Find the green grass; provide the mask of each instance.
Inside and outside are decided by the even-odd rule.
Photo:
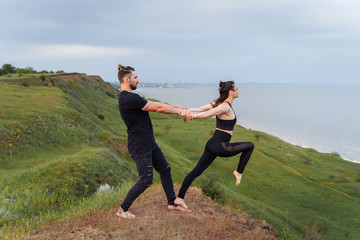
[[[99,211],[107,209],[111,206],[117,205],[119,203],[119,199],[123,199],[127,193],[134,183],[134,182],[129,180],[120,185],[104,191],[100,191],[90,197],[81,199],[75,204],[70,204],[62,211],[47,211],[40,215],[35,215],[22,219],[13,220],[3,224],[0,233],[0,239],[10,239],[17,238],[29,233],[33,230],[40,227],[60,219],[64,220],[71,219],[82,216],[87,215]]]
[[[236,187],[232,171],[236,169],[239,157],[217,158],[205,173],[194,183],[201,186],[203,178],[211,178],[214,174],[218,180],[219,189],[226,195],[225,199],[230,199],[241,206],[248,213],[273,224],[278,229],[283,239],[300,239],[305,237],[306,229],[316,229],[318,239],[350,239],[359,238],[360,234],[358,217],[360,213],[360,197],[359,193],[360,185],[358,178],[360,170],[360,165],[345,161],[338,157],[331,154],[320,153],[312,149],[306,149],[292,145],[264,133],[249,130],[236,126],[232,141],[252,141],[255,145],[255,150],[245,171],[241,185]],[[172,116],[155,116],[154,124],[158,142],[164,151],[166,156],[171,163],[175,178],[177,181],[194,167],[202,153],[205,144],[208,139],[215,124],[215,119],[198,120],[185,122]],[[172,127],[167,135],[164,126],[170,122]],[[256,134],[260,137],[256,141]]]
[[[109,139],[117,138],[119,142],[125,142],[124,124],[114,124],[119,122],[119,116],[116,101],[105,94],[105,90],[110,91],[104,83],[100,83],[85,79],[80,79],[87,83],[87,89],[81,88],[79,83],[66,82],[59,79],[55,83],[62,88],[45,86],[35,81],[37,76],[32,76],[34,81],[28,88],[21,85],[22,79],[6,79],[0,82],[0,215],[0,225],[4,229],[10,226],[19,229],[25,226],[31,226],[28,230],[40,224],[59,217],[61,213],[70,207],[76,207],[79,202],[84,201],[95,193],[100,186],[107,184],[111,186],[123,186],[136,179],[136,171],[126,163],[128,156],[124,156],[109,146]],[[99,118],[97,114],[100,108],[103,112],[103,119]],[[40,223],[34,225],[34,219]]]
[[[69,215],[68,208],[79,209],[79,215],[88,213],[92,208],[82,207],[91,202],[105,207],[119,203],[124,195],[107,195],[102,198],[93,194],[101,185],[108,184],[122,189],[126,193],[127,186],[137,178],[136,167],[126,150],[126,128],[119,114],[116,98],[109,97],[105,92],[110,92],[116,96],[116,92],[101,81],[90,79],[82,75],[75,75],[70,82],[58,77],[51,80],[47,74],[46,81],[41,81],[37,75],[31,75],[30,79],[22,77],[0,78],[0,217],[1,233],[12,234],[21,234],[54,220],[76,216]],[[236,211],[240,209],[271,224],[279,231],[281,239],[301,239],[316,234],[316,239],[360,239],[359,221],[360,209],[360,165],[345,161],[333,154],[326,154],[292,145],[265,133],[250,130],[237,126],[231,141],[252,141],[255,145],[255,150],[246,169],[240,186],[235,186],[235,179],[231,172],[237,168],[239,157],[225,158],[217,158],[211,166],[193,184],[202,187],[204,193],[215,198],[222,204],[228,205]],[[187,121],[177,116],[151,113],[156,139],[171,166],[174,181],[180,184],[188,172],[192,170],[201,156],[206,142],[214,131],[215,119]],[[117,148],[109,142],[113,139],[121,146]],[[21,86],[23,81],[30,81],[30,87]],[[160,179],[156,173],[155,183]]]

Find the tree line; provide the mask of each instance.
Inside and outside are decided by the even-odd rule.
[[[64,71],[63,70],[59,70],[55,72],[53,71],[49,71],[45,70],[39,71],[34,70],[33,67],[17,68],[8,63],[4,64],[3,64],[0,70],[0,76],[10,74],[29,74],[36,73],[49,74],[55,73],[59,74],[60,73],[64,73]]]

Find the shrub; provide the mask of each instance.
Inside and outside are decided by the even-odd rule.
[[[201,187],[203,194],[210,197],[210,198],[215,200],[221,203],[224,203],[225,199],[224,198],[224,192],[220,189],[220,185],[216,182],[218,182],[218,179],[216,175],[214,174],[210,174],[210,175],[202,180]]]
[[[40,78],[43,82],[44,81],[46,80],[46,76],[42,74],[41,76],[40,74]]]
[[[312,162],[311,161],[306,159],[305,161],[304,159],[304,164],[307,165],[312,165]]]
[[[16,68],[10,64],[6,63],[8,64],[4,64],[2,65],[2,69],[4,73],[4,74],[11,73],[15,73]]]
[[[24,81],[24,83],[23,81],[21,85],[25,87],[29,87],[30,85],[28,81]]]
[[[172,125],[168,124],[164,126],[164,129],[166,130],[167,134],[171,128],[171,126]]]
[[[102,120],[106,119],[104,118],[106,117],[102,114],[98,113],[96,113],[97,117]]]
[[[330,153],[332,154],[331,155],[339,157],[341,157],[340,154],[334,151]]]
[[[50,82],[51,82],[54,87],[55,85],[55,79],[51,78],[50,77]]]

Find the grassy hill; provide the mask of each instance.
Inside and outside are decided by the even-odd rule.
[[[126,149],[126,129],[117,108],[116,90],[96,76],[88,76],[84,74],[72,73],[73,74],[12,76],[0,77],[0,224],[3,236],[25,232],[57,219],[69,219],[118,204],[136,177],[136,168]],[[255,145],[255,150],[246,169],[240,186],[235,186],[235,180],[232,174],[238,163],[238,157],[226,158],[217,158],[205,173],[194,182],[206,194],[234,211],[243,211],[274,226],[282,239],[359,239],[360,235],[360,165],[345,161],[335,155],[320,153],[312,149],[307,149],[292,145],[270,135],[236,126],[232,141],[252,141]],[[215,119],[187,121],[177,116],[151,113],[156,138],[167,159],[171,164],[174,181],[180,184],[187,173],[194,167],[202,153],[204,145],[214,131]],[[115,187],[113,193],[106,197],[98,194],[100,188],[105,188],[109,185]]]

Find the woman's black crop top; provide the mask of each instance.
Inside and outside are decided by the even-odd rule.
[[[216,128],[218,128],[224,130],[232,131],[237,120],[235,113],[234,111],[235,118],[231,120],[223,120],[219,118],[218,117],[217,115],[216,117]],[[227,102],[230,106],[232,108],[231,104],[228,102]]]

